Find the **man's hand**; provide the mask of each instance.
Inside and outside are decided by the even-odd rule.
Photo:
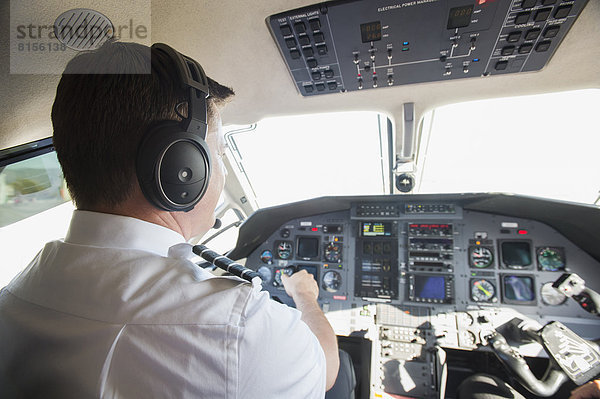
[[[301,270],[290,277],[286,274],[282,272],[282,282],[285,288],[286,293],[297,303],[297,301],[316,300],[318,297],[319,289],[314,277],[305,270]]]
[[[595,380],[587,383],[572,391],[571,395],[568,399],[593,399],[600,398],[600,380]]]

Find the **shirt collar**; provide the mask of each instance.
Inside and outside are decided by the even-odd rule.
[[[169,248],[174,245],[186,242],[185,238],[178,233],[165,227],[138,219],[130,217],[82,210],[75,210],[65,239],[66,243],[108,248],[133,249],[154,253],[165,257],[169,255]]]

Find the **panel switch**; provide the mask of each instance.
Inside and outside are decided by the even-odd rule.
[[[319,18],[315,19],[309,20],[309,23],[312,30],[315,31],[319,30],[321,27],[321,23]]]
[[[536,40],[538,37],[540,33],[540,29],[532,29],[528,31],[527,32],[525,36],[525,40]]]
[[[562,6],[558,7],[554,15],[554,18],[559,19],[564,18],[568,16],[571,10],[572,6],[570,5],[564,5],[566,6]]]
[[[495,69],[499,71],[501,70],[505,70],[506,69],[508,65],[508,61],[500,61],[496,63]]]
[[[306,25],[303,23],[305,22],[299,22],[294,24],[294,28],[297,33],[305,33],[306,31]]]
[[[546,38],[551,38],[555,37],[558,33],[560,29],[560,26],[556,25],[552,25],[554,26],[549,26],[549,27],[545,29],[543,36]]]
[[[537,2],[537,0],[523,0],[521,7],[525,9],[526,8],[531,8],[535,6]]]
[[[290,26],[286,24],[287,25],[282,25],[280,26],[280,30],[282,34],[282,35],[286,36],[291,35],[292,31]]]
[[[522,32],[520,31],[516,31],[508,34],[507,41],[511,43],[514,43],[519,41],[521,37]]]
[[[515,19],[515,23],[516,25],[523,24],[527,23],[529,19],[530,15],[530,12],[528,12],[518,13]]]
[[[296,42],[294,38],[287,38],[289,39],[285,39],[286,46],[289,48],[293,48],[296,47]]]
[[[545,21],[549,17],[552,10],[552,8],[545,8],[539,10],[535,13],[534,20],[536,22],[541,22]]]

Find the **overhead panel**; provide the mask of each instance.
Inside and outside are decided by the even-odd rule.
[[[270,16],[267,22],[298,90],[304,96],[383,88],[398,85],[505,74],[538,71],[548,63],[588,0],[383,0],[355,1],[349,0],[322,3]]]

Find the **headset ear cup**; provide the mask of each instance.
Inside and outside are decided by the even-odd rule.
[[[211,171],[211,163],[210,154],[206,142],[197,135],[183,131],[179,123],[175,121],[166,121],[158,124],[149,129],[144,136],[139,146],[136,158],[136,172],[139,184],[146,199],[154,206],[162,210],[171,211],[189,211],[199,202],[207,189]]]

